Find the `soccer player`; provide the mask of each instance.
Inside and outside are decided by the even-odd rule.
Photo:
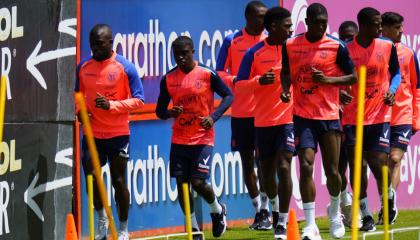
[[[99,24],[94,26],[90,32],[89,39],[92,57],[80,63],[77,68],[75,92],[80,92],[84,95],[96,145],[98,151],[101,167],[109,161],[111,174],[111,181],[115,191],[115,197],[120,223],[118,234],[118,240],[128,239],[128,228],[129,192],[126,183],[126,170],[128,158],[129,134],[128,113],[133,110],[137,110],[144,105],[143,87],[134,65],[119,55],[112,51],[112,30],[108,25]],[[94,188],[94,206],[98,216],[98,227],[95,239],[106,239],[108,227],[108,220],[95,183]],[[85,174],[92,174],[93,170],[85,136],[82,143],[82,161]],[[77,114],[80,107],[76,106]]]
[[[358,27],[356,23],[352,21],[345,21],[339,25],[339,39],[344,42],[349,42],[353,40],[354,38],[358,33]]]
[[[387,164],[390,145],[390,134],[391,106],[394,102],[394,95],[401,81],[397,52],[395,46],[391,41],[378,38],[381,31],[381,15],[375,8],[367,7],[360,10],[357,16],[359,27],[359,33],[354,40],[348,44],[349,53],[357,68],[363,65],[367,67],[364,121],[364,135],[363,148],[367,163],[373,174],[377,182],[379,193],[382,185],[382,166]],[[353,101],[349,104],[344,106],[343,117],[346,150],[348,159],[354,159],[355,132],[357,105],[357,101]],[[373,231],[376,229],[375,224],[368,206],[367,191],[367,171],[362,171],[360,195],[360,206],[362,218],[362,226],[359,230],[366,231]],[[394,203],[394,193],[390,184],[388,192],[390,201],[389,215],[391,220],[395,217],[396,211]],[[350,177],[352,184],[354,179],[354,162],[350,160]],[[351,90],[351,95],[356,98],[358,91],[358,83]]]
[[[173,43],[173,54],[177,66],[167,73],[161,80],[160,91],[156,108],[156,115],[162,119],[174,118],[170,155],[170,176],[176,178],[178,197],[181,208],[185,213],[183,197],[182,184],[187,183],[211,206],[212,230],[214,237],[219,237],[226,231],[226,206],[218,202],[213,190],[206,180],[210,175],[212,153],[214,142],[214,132],[213,125],[231,105],[233,98],[232,93],[214,71],[203,65],[199,64],[193,59],[194,47],[192,39],[186,36],[180,36]],[[192,196],[190,192],[192,227],[195,232],[199,230],[194,211]],[[223,98],[220,105],[214,110],[214,92]],[[173,108],[168,109],[168,105],[172,99]]]
[[[347,191],[347,179],[346,174],[348,163],[346,156],[344,144],[341,143],[340,152],[339,165],[338,164],[340,176],[342,180],[340,198],[340,204],[341,212],[343,216],[343,224],[346,226],[351,227],[352,221],[352,197],[351,193]],[[339,27],[339,39],[344,42],[348,42],[352,41],[354,37],[358,34],[358,27],[356,23],[352,21],[344,21]],[[340,89],[340,100],[341,104],[349,104],[352,100],[352,96],[344,89]],[[342,115],[342,108],[340,105],[340,119]],[[342,133],[342,143],[344,139],[344,135]]]
[[[406,151],[410,139],[413,133],[420,129],[419,109],[420,91],[419,92],[420,85],[418,72],[419,68],[417,57],[413,50],[401,43],[401,38],[403,31],[403,26],[404,18],[400,14],[393,12],[387,12],[382,15],[382,36],[391,39],[395,44],[399,60],[401,75],[401,83],[395,94],[395,102],[392,108],[390,142],[391,148],[389,156],[389,163],[391,174],[392,191],[394,196],[393,206],[389,205],[395,209],[396,214],[389,219],[391,224],[395,222],[397,216],[396,197],[396,191],[400,181],[400,165],[401,159]],[[379,215],[379,223],[383,223],[382,208]]]
[[[235,85],[235,89],[245,93],[247,92],[254,92],[255,107],[254,111],[256,134],[256,147],[259,154],[259,158],[263,179],[262,184],[272,204],[272,210],[274,233],[275,239],[286,239],[286,225],[292,189],[292,184],[290,168],[290,164],[295,150],[292,117],[292,102],[286,103],[281,102],[278,97],[282,92],[280,81],[281,57],[282,44],[292,33],[292,24],[290,12],[285,8],[275,7],[268,10],[264,19],[264,25],[269,34],[265,40],[257,44],[248,50],[243,59],[240,67]],[[277,173],[279,185],[276,180],[276,172]]]
[[[262,183],[260,184],[260,192],[257,185],[257,176],[254,170],[255,157],[255,133],[253,111],[255,107],[253,92],[244,93],[233,86],[233,82],[237,75],[241,61],[246,51],[251,47],[265,38],[264,27],[263,23],[265,14],[267,10],[266,6],[260,1],[252,1],[247,4],[245,11],[246,26],[240,31],[225,37],[218,56],[216,68],[217,72],[231,89],[235,97],[231,109],[231,147],[232,151],[238,151],[241,157],[243,174],[248,192],[255,210],[254,222],[250,225],[250,229],[261,230],[271,229],[272,227],[269,219],[268,204],[268,199],[263,189]],[[258,173],[259,182],[261,183],[261,176],[260,169],[258,166]]]
[[[328,14],[326,9],[322,4],[314,3],[307,7],[306,23],[308,28],[307,32],[287,40],[282,49],[282,68],[281,77],[283,89],[281,99],[286,102],[290,101],[291,95],[289,91],[290,84],[293,84],[294,105],[293,118],[295,130],[295,141],[300,162],[300,190],[303,202],[303,207],[307,226],[303,230],[302,239],[320,239],[319,230],[315,222],[315,187],[313,179],[313,168],[318,142],[321,150],[322,160],[327,180],[327,186],[330,196],[330,204],[327,210],[330,224],[330,234],[335,238],[340,238],[344,236],[345,230],[339,211],[341,180],[338,170],[341,130],[339,118],[339,86],[353,84],[356,79],[355,70],[344,43],[325,33],[328,21]]]

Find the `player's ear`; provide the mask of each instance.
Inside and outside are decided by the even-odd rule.
[[[270,25],[270,27],[269,31],[273,31],[274,32],[276,30],[277,26],[276,22],[272,22]]]

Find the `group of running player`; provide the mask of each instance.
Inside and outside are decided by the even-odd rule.
[[[290,12],[281,6],[268,9],[261,1],[252,1],[245,8],[246,25],[243,29],[226,37],[220,49],[215,72],[193,60],[194,47],[190,37],[179,37],[173,44],[174,59],[178,65],[163,77],[156,113],[161,119],[174,118],[173,133],[170,157],[171,175],[176,178],[180,190],[181,183],[186,182],[210,204],[213,223],[213,235],[217,237],[223,234],[226,228],[226,206],[218,202],[211,188],[205,180],[209,175],[214,134],[212,125],[231,104],[231,148],[240,153],[244,178],[255,212],[255,218],[250,228],[258,230],[274,229],[274,239],[286,239],[288,214],[292,190],[291,163],[294,154],[298,154],[300,166],[299,184],[306,224],[302,234],[302,239],[320,239],[320,233],[315,221],[315,198],[316,192],[313,176],[314,162],[319,143],[330,199],[327,209],[331,237],[342,238],[345,234],[345,225],[351,227],[352,196],[347,190],[346,169],[349,164],[351,182],[353,182],[355,133],[358,85],[357,71],[362,64],[367,67],[364,123],[363,159],[360,200],[361,218],[360,231],[375,231],[375,223],[368,206],[367,189],[367,165],[372,172],[381,195],[382,178],[381,168],[385,165],[390,165],[388,189],[389,207],[389,223],[394,223],[398,213],[396,205],[396,190],[399,182],[399,165],[411,137],[420,126],[418,122],[419,97],[418,64],[416,56],[412,50],[400,43],[404,18],[397,13],[389,12],[383,14],[371,7],[362,8],[357,15],[358,24],[347,20],[340,26],[338,39],[326,33],[328,22],[328,11],[322,4],[314,3],[307,7],[306,18],[307,32],[291,37],[293,32]],[[221,105],[213,112],[213,91],[222,97]],[[198,224],[192,211],[193,230],[198,229]],[[383,224],[381,209],[378,224]],[[179,190],[180,202],[182,207],[182,192]],[[172,99],[173,107],[167,108]],[[271,203],[271,221],[269,209]],[[254,163],[258,170],[256,175]]]
[[[368,206],[367,191],[367,165],[372,171],[381,195],[382,178],[381,167],[389,164],[389,223],[394,223],[397,217],[396,192],[399,182],[400,163],[411,137],[420,128],[419,113],[420,87],[417,58],[413,51],[401,43],[404,17],[395,12],[382,13],[371,7],[362,8],[357,15],[358,27],[354,22],[346,21],[339,28],[339,40],[326,33],[328,22],[328,12],[322,4],[314,3],[307,7],[306,18],[307,32],[291,37],[293,32],[290,11],[281,7],[267,8],[261,1],[251,1],[245,8],[246,26],[240,31],[226,37],[221,47],[215,71],[193,60],[194,48],[192,39],[182,35],[173,42],[172,49],[177,65],[162,78],[156,112],[160,119],[174,118],[170,155],[170,176],[176,178],[180,206],[184,212],[182,184],[186,183],[210,205],[213,235],[219,238],[226,230],[226,205],[219,202],[212,188],[206,181],[210,175],[212,153],[214,142],[214,124],[231,106],[231,149],[240,153],[244,178],[255,212],[255,218],[250,228],[257,230],[274,229],[274,239],[286,239],[288,215],[292,189],[291,166],[293,155],[298,154],[300,169],[299,184],[306,224],[301,235],[303,239],[321,239],[315,220],[315,186],[313,178],[314,162],[319,143],[330,199],[327,211],[331,237],[342,238],[345,234],[345,226],[351,226],[352,195],[347,191],[346,169],[350,167],[350,182],[353,182],[355,132],[357,104],[355,100],[358,90],[357,69],[364,64],[367,69],[364,126],[363,157],[360,200],[361,231],[375,231],[375,223]],[[94,136],[102,166],[110,161],[111,180],[114,187],[120,223],[118,239],[128,239],[128,224],[129,196],[125,176],[128,158],[129,131],[128,112],[142,107],[144,103],[143,87],[133,64],[112,51],[112,29],[106,24],[97,24],[90,32],[89,40],[93,55],[78,65],[75,91],[82,92],[86,100]],[[97,239],[105,239],[108,232],[108,219],[94,187],[94,203],[98,216]],[[83,138],[82,161],[86,175],[93,172],[85,138]],[[192,198],[190,192],[192,231],[199,231]],[[214,109],[214,92],[223,98],[218,107]],[[383,223],[383,210],[379,214],[378,225]],[[193,239],[201,239],[201,235],[195,234]],[[255,163],[258,170],[256,175],[254,168]],[[271,203],[271,221],[269,208]]]

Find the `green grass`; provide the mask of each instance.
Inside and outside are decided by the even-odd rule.
[[[243,226],[242,228],[228,229],[226,233],[222,237],[216,239],[236,240],[255,239],[273,239],[273,235],[272,231],[252,231],[247,228],[247,226]],[[412,210],[408,211],[407,210],[403,211],[400,211],[398,216],[397,221],[394,225],[390,226],[390,229],[402,228],[409,227],[420,227],[420,211],[416,211]],[[326,218],[320,218],[316,220],[321,233],[322,239],[326,240],[333,239],[329,234],[329,230],[328,221]],[[394,239],[396,240],[400,239],[405,240],[419,240],[419,231],[412,231],[408,232],[394,233]],[[376,235],[372,236],[366,237],[366,240],[383,239],[383,235]],[[205,239],[209,240],[217,238],[212,237],[211,231],[205,231]],[[342,239],[351,239],[351,230],[348,228],[346,228],[346,236]],[[299,226],[301,230],[304,226],[305,222],[300,222]],[[376,226],[378,231],[383,230],[383,226]],[[359,239],[362,239],[363,232],[359,232]],[[375,214],[374,218],[376,222],[377,217]]]
[[[273,239],[273,231],[257,231],[249,230],[247,225],[242,227],[239,227],[227,230],[223,236],[219,238],[213,238],[211,231],[205,231],[205,239],[208,240],[239,240],[262,239]],[[394,225],[390,226],[390,229],[404,228],[409,227],[420,227],[420,210],[400,210],[398,216],[397,221]],[[328,220],[325,218],[318,218],[317,223],[320,230],[321,234],[323,240],[329,240],[334,239],[329,235],[329,231]],[[419,231],[410,231],[408,232],[402,232],[394,233],[394,240],[420,240],[419,235]],[[383,234],[379,235],[369,236],[365,240],[376,240],[383,239]],[[341,239],[351,239],[351,230],[348,228],[346,228],[346,235]],[[184,240],[188,238],[184,237],[172,237],[168,239],[175,240]],[[375,231],[383,231],[383,226],[376,226],[377,230]],[[301,230],[305,224],[303,221],[298,223]],[[362,239],[363,232],[359,232],[359,239]],[[374,218],[376,222],[377,216],[375,213]],[[165,237],[160,239],[166,239]]]

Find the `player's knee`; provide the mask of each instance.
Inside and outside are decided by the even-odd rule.
[[[112,180],[112,185],[116,191],[120,191],[124,190],[125,186],[125,182],[123,178],[124,177],[117,177],[113,179]]]
[[[399,155],[400,154],[396,154],[392,153],[390,155],[390,163],[394,166],[399,166],[401,161],[401,159]]]
[[[191,181],[191,185],[194,190],[198,192],[202,192],[199,190],[203,190],[206,186],[206,183],[204,179],[194,178],[192,178]]]
[[[280,165],[279,163],[278,169],[279,173],[284,174],[289,174],[290,172],[290,164],[286,163],[281,163]]]
[[[300,168],[301,174],[301,176],[306,177],[311,177],[313,172],[313,164],[309,163],[311,162],[306,161],[302,161],[301,164]]]

